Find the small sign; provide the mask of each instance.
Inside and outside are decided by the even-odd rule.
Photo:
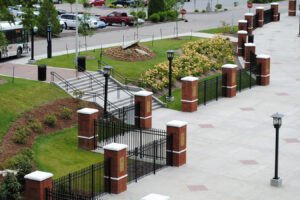
[[[180,147],[183,147],[185,144],[185,134],[183,131],[180,136]]]
[[[236,73],[234,71],[232,74],[232,84],[236,84]]]
[[[124,157],[121,157],[120,160],[120,172],[123,172],[124,170],[125,163],[124,162]]]
[[[188,12],[184,9],[183,9],[179,12],[183,15],[184,15]]]
[[[247,2],[247,6],[248,8],[252,8],[253,7],[253,3],[251,2]]]
[[[197,89],[195,85],[193,88],[193,97],[196,97]]]
[[[146,109],[146,110],[147,115],[150,111],[150,109],[151,105],[150,107],[151,102],[149,101],[147,101],[146,106],[147,104]]]

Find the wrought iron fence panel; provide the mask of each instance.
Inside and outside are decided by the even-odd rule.
[[[274,10],[272,7],[271,9],[265,10],[264,13],[264,24],[267,24],[273,21],[274,21]]]
[[[253,30],[254,30],[259,27],[259,14],[258,12],[255,16],[254,14],[253,21]]]
[[[243,90],[247,88],[251,88],[256,85],[256,66],[252,66],[246,69],[241,69],[237,71],[237,91],[241,92]]]
[[[206,105],[206,103],[210,101],[215,100],[217,101],[222,95],[222,77],[223,76],[219,75],[215,77],[214,78],[198,82],[198,104],[202,104]]]

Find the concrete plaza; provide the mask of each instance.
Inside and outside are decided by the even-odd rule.
[[[194,113],[184,113],[166,109],[159,109],[153,112],[153,127],[164,129],[167,122],[173,120],[188,121],[187,144],[187,164],[180,168],[169,167],[153,175],[149,176],[129,185],[127,191],[119,195],[106,195],[103,199],[118,200],[138,200],[150,193],[155,193],[170,196],[172,200],[236,200],[240,199],[247,200],[283,200],[298,199],[300,195],[300,101],[300,40],[298,36],[298,17],[289,17],[285,14],[281,16],[281,21],[268,24],[254,31],[257,54],[266,54],[271,56],[271,84],[266,87],[258,86],[250,90],[246,90],[231,99],[223,98],[216,102],[212,102],[205,106],[199,106],[198,111]],[[274,175],[275,131],[271,116],[274,112],[284,113],[283,124],[280,130],[279,169],[279,176],[284,180],[281,188],[270,187],[270,180]]]

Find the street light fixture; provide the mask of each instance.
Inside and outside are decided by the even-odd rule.
[[[278,159],[279,141],[279,128],[280,128],[282,123],[282,119],[284,115],[282,114],[276,113],[271,116],[273,119],[273,123],[274,127],[276,130],[276,135],[275,152],[275,172],[274,179],[273,177],[270,181],[271,186],[280,187],[282,184],[282,180],[279,176],[278,178]]]
[[[108,78],[110,77],[111,71],[113,67],[109,66],[104,66],[103,68],[104,72],[105,82],[105,92],[104,107],[104,115],[108,114],[107,113],[107,99],[108,93],[107,95],[108,91]]]
[[[170,96],[166,97],[166,100],[171,102],[174,101],[174,96],[173,98],[171,89],[172,85],[172,61],[174,57],[174,52],[176,51],[172,50],[168,50],[167,53],[167,57],[169,61],[169,95]]]

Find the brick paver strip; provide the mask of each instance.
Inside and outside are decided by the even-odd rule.
[[[281,96],[288,96],[288,93],[282,92],[280,93],[276,93],[276,95]]]
[[[204,185],[189,185],[187,186],[190,191],[206,191],[209,189]]]
[[[254,108],[250,107],[244,107],[239,109],[243,110],[241,111],[254,111]]]
[[[200,128],[213,128],[215,127],[211,124],[199,124]]]
[[[287,143],[300,143],[300,140],[296,138],[288,138],[284,139]]]
[[[254,160],[240,160],[241,163],[245,165],[256,165],[259,163]]]

